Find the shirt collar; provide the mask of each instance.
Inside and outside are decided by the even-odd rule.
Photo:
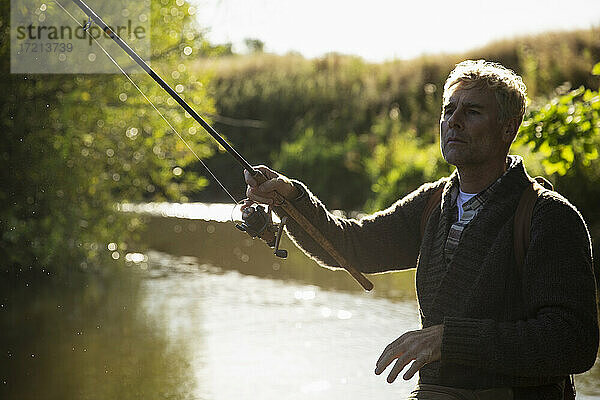
[[[482,206],[493,193],[510,171],[518,166],[522,162],[522,158],[520,156],[512,155],[507,155],[507,167],[505,172],[500,177],[484,190],[480,192],[463,204],[463,211],[471,210],[475,210]],[[454,181],[451,190],[451,204],[456,205],[456,200],[458,196],[459,189],[458,174],[456,170],[450,178]]]

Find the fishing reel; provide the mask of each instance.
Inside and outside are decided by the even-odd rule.
[[[264,206],[256,204],[242,209],[242,216],[243,222],[236,224],[238,229],[249,234],[253,238],[258,237],[266,242],[268,246],[274,249],[274,254],[281,258],[287,258],[288,253],[287,250],[279,249],[280,240],[282,235],[284,226],[287,220],[286,215],[281,219],[281,223],[277,224],[273,224],[270,214]]]

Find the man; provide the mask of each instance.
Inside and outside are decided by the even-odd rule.
[[[419,370],[419,383],[411,395],[411,399],[562,399],[565,382],[569,375],[586,371],[594,364],[598,348],[598,329],[595,280],[593,274],[590,237],[581,215],[565,198],[552,191],[545,191],[538,197],[531,220],[530,241],[522,267],[517,267],[513,242],[514,214],[523,191],[531,182],[525,171],[522,158],[507,155],[525,113],[526,89],[520,77],[500,65],[481,60],[462,62],[452,71],[445,84],[440,129],[440,144],[443,158],[457,168],[451,176],[422,186],[385,210],[357,221],[334,217],[303,184],[264,167],[257,167],[270,179],[260,185],[246,172],[248,202],[273,203],[273,191],[277,191],[295,205],[360,272],[373,273],[417,267],[416,286],[422,329],[403,334],[385,349],[376,363],[375,373],[380,374],[395,361],[387,379],[392,384],[403,368],[413,362],[402,377],[409,379]],[[288,223],[288,233],[301,248],[324,266],[336,267],[336,262],[293,221]],[[442,202],[430,216],[421,239],[421,219],[428,200],[442,186]]]

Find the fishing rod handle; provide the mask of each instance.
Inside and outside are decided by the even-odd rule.
[[[277,200],[282,203],[280,207],[289,215],[326,251],[367,291],[373,290],[373,283],[366,278],[363,274],[351,266],[351,265],[335,248],[312,223],[289,202],[278,193],[275,195],[281,198]]]
[[[339,253],[327,238],[290,202],[283,196],[275,191],[275,205],[280,207],[304,229],[316,242],[336,260],[339,265],[343,268],[362,286],[364,290],[368,291],[372,290],[374,286],[372,282],[367,279],[363,274],[351,266],[344,256]],[[256,173],[252,175],[259,185],[269,179],[260,171],[255,168]]]

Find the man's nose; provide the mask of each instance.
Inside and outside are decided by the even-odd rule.
[[[448,126],[451,128],[457,129],[461,129],[464,127],[461,110],[457,109],[452,114],[448,119]]]

